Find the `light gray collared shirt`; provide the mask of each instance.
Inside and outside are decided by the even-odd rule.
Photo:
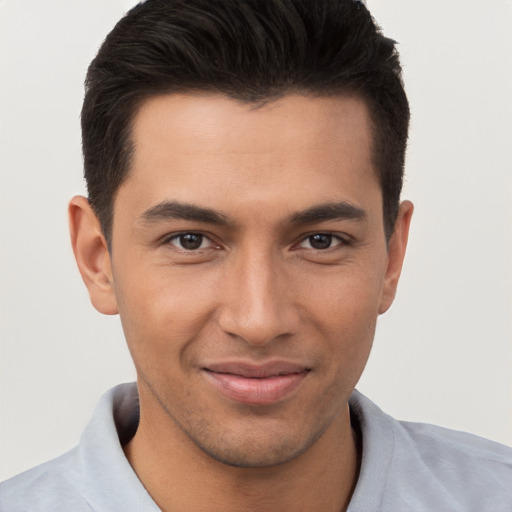
[[[384,413],[374,404],[355,390],[350,400],[352,417],[361,431],[363,448],[361,469],[357,485],[349,507],[349,512],[512,512],[512,449],[472,435],[426,424],[399,422]],[[139,414],[137,389],[135,384],[123,384],[107,392],[101,399],[76,448],[55,459],[23,473],[0,484],[0,512],[157,512],[159,509],[136,476],[124,454],[122,446],[135,432]]]

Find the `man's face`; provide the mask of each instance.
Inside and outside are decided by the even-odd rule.
[[[270,466],[290,460],[307,450],[347,412],[347,401],[368,359],[378,314],[389,307],[397,280],[389,279],[389,258],[383,228],[381,192],[371,158],[370,121],[364,101],[347,97],[314,98],[291,95],[256,108],[218,95],[167,95],[147,100],[134,120],[135,150],[132,171],[115,198],[111,261],[113,287],[125,334],[138,374],[141,403],[141,421],[161,422],[155,429],[182,431],[202,452],[229,464],[245,466]]]

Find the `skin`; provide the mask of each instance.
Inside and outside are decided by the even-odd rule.
[[[84,197],[74,197],[70,204],[71,237],[78,265],[94,306],[104,314],[120,314],[127,342],[137,370],[141,412],[139,430],[124,450],[138,476],[162,510],[254,510],[337,511],[346,509],[358,477],[358,442],[351,427],[348,401],[369,356],[378,315],[386,311],[393,302],[405,252],[413,204],[403,201],[393,235],[386,245],[382,212],[382,195],[372,162],[370,120],[365,103],[356,97],[315,97],[290,95],[256,108],[219,95],[190,95],[155,96],[144,103],[134,119],[135,150],[132,170],[115,197],[111,254],[97,220]],[[212,371],[218,364],[244,363],[256,368],[277,362],[299,368],[289,391],[262,379],[255,393],[227,394],[221,388],[225,373]]]

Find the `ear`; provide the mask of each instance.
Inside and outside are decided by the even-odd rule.
[[[398,283],[401,272],[407,245],[409,229],[414,207],[410,201],[403,201],[400,205],[398,214],[393,233],[389,241],[388,248],[388,260],[379,309],[379,314],[382,314],[388,310],[392,303],[395,297]]]
[[[99,312],[109,315],[117,314],[118,310],[114,290],[112,275],[111,261],[107,244],[98,220],[87,199],[81,196],[74,196],[70,202],[68,208],[71,241],[73,250],[78,267],[83,280],[88,289],[92,304]]]

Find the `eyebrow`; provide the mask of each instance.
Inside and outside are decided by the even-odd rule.
[[[290,221],[293,224],[308,224],[316,222],[335,220],[363,220],[367,218],[367,214],[365,210],[346,201],[344,201],[337,203],[325,203],[296,213],[291,216]]]
[[[146,210],[141,216],[142,221],[149,224],[170,219],[178,219],[225,226],[230,224],[226,216],[219,212],[214,210],[187,203],[182,203],[174,201],[164,201]]]
[[[183,203],[175,201],[164,201],[145,211],[140,217],[144,223],[150,224],[171,219],[177,219],[222,226],[226,226],[234,224],[225,215],[215,210],[187,203]],[[333,220],[361,220],[367,217],[366,211],[346,201],[336,203],[328,203],[317,205],[305,210],[294,213],[289,217],[289,222],[296,225]]]

